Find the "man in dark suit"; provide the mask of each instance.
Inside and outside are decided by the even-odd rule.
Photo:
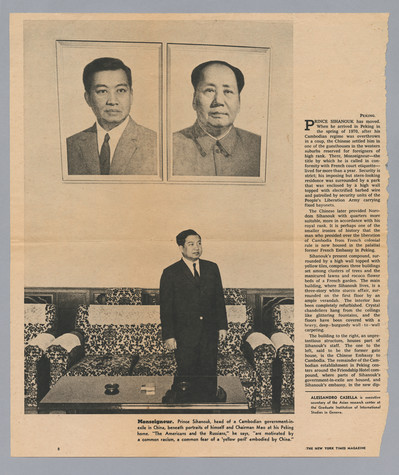
[[[240,110],[240,95],[244,85],[244,75],[239,69],[224,61],[215,60],[199,64],[192,72],[191,79],[194,90],[192,106],[198,116],[196,122],[191,126],[173,134],[173,174],[177,176],[241,176],[256,177],[260,176],[260,165],[261,137],[251,132],[235,127],[234,122]]]
[[[136,123],[129,115],[133,98],[131,70],[120,59],[104,57],[95,59],[84,68],[83,79],[85,90],[84,96],[87,103],[97,118],[96,123],[91,127],[68,138],[67,143],[68,175],[157,175],[157,136],[155,132]]]
[[[222,283],[218,267],[215,263],[200,259],[202,252],[201,236],[190,228],[178,234],[176,240],[182,255],[182,259],[164,270],[161,278],[160,289],[160,312],[163,338],[166,348],[175,351],[177,366],[177,373],[176,384],[188,385],[191,393],[197,395],[201,393],[202,399],[207,401],[217,399],[217,360],[218,340],[222,340],[226,337],[227,329],[227,320]]]

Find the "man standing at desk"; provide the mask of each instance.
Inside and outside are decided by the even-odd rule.
[[[132,80],[131,69],[118,59],[105,57],[96,59],[84,67],[83,80],[85,90],[84,97],[97,119],[95,124],[91,127],[68,138],[67,145],[68,175],[153,175],[157,174],[157,137],[155,132],[136,123],[129,115],[133,99]]]
[[[182,254],[182,259],[164,270],[161,278],[160,289],[160,312],[162,328],[162,334],[165,345],[169,350],[174,350],[177,364],[177,377],[175,382],[177,386],[184,382],[189,386],[190,393],[197,396],[201,394],[202,400],[213,401],[218,399],[216,370],[217,366],[218,340],[222,340],[226,337],[227,329],[227,322],[222,283],[218,267],[215,263],[200,259],[202,252],[201,236],[195,231],[190,229],[181,232],[176,236],[176,241]]]

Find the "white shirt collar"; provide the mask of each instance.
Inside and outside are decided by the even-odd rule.
[[[110,138],[109,142],[110,150],[110,158],[112,162],[114,153],[121,136],[126,128],[128,124],[130,116],[128,115],[124,121],[120,124],[109,131],[102,128],[98,121],[96,121],[97,135],[98,151],[100,155],[101,150],[104,140],[106,134],[108,134]]]
[[[231,130],[233,126],[232,124],[227,131],[221,136],[217,138],[208,133],[202,126],[198,120],[198,124],[202,131],[214,140],[217,141],[222,139],[226,136],[228,135]]]
[[[196,266],[196,269],[199,275],[200,275],[200,263],[199,259],[195,261],[194,262],[187,259],[184,257],[182,257],[183,260],[188,267],[194,276],[194,270],[193,265],[195,262]]]

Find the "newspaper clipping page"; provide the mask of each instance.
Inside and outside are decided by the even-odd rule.
[[[217,14],[213,15],[57,14],[12,14],[10,19],[11,55],[11,448],[12,456],[197,457],[378,457],[388,411],[387,218],[385,55],[388,39],[388,13],[354,14]]]

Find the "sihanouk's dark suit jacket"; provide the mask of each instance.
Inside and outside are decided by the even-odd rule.
[[[110,175],[157,175],[157,134],[153,131],[138,124],[129,117],[129,121],[123,133],[120,138],[116,148],[111,162]],[[97,134],[96,123],[93,126],[68,138],[67,139],[67,149],[68,171],[68,175],[101,175],[97,139]]]
[[[227,320],[222,283],[218,267],[215,263],[200,259],[200,280],[199,284],[184,261],[180,260],[167,268],[163,272],[160,285],[160,313],[163,339],[175,338],[178,346],[195,346],[199,341],[201,334],[205,331],[211,339],[217,342],[218,330],[227,328]]]

